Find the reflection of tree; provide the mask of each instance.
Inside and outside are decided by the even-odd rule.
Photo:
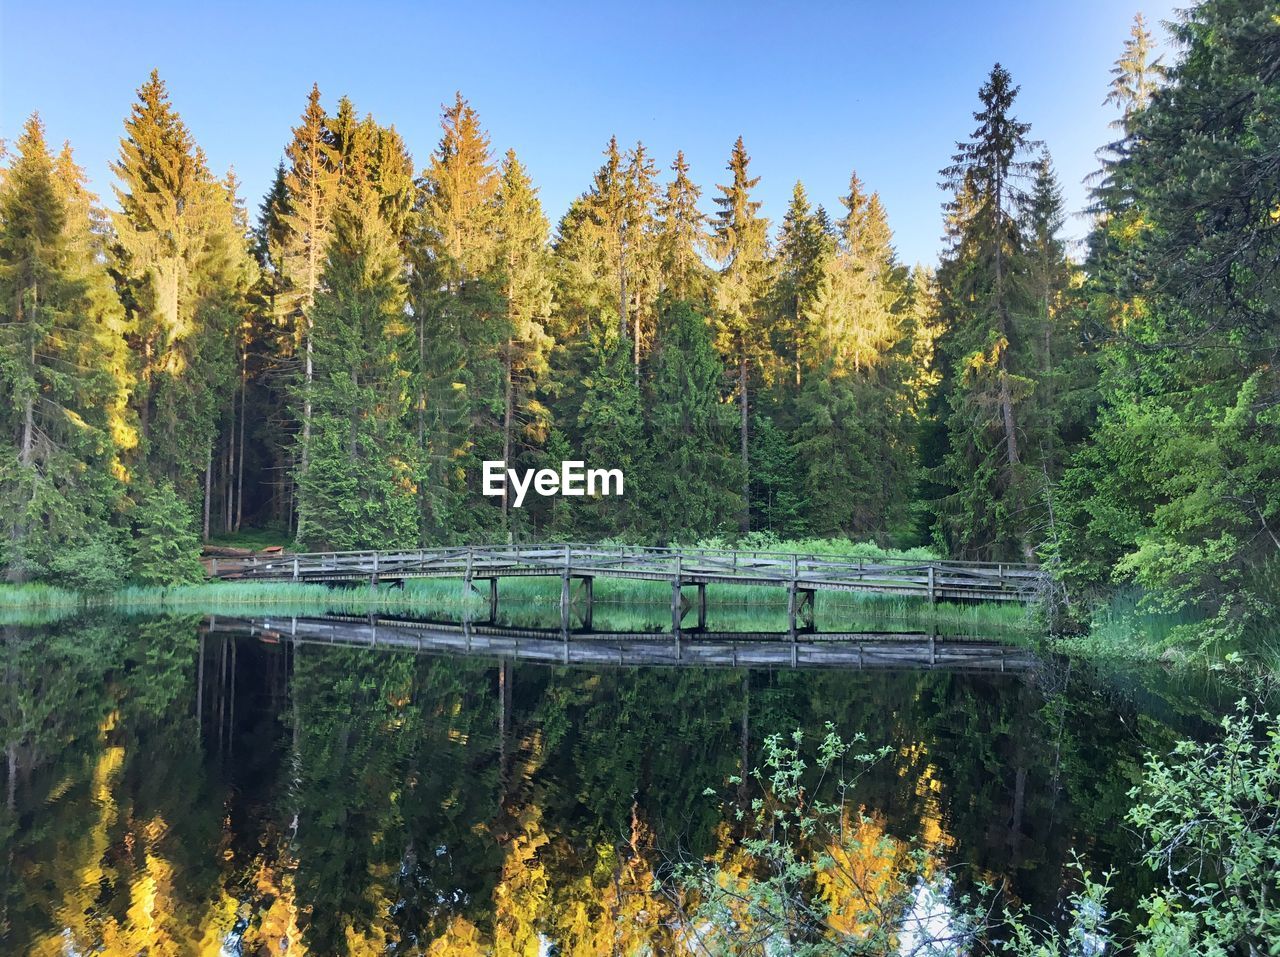
[[[206,854],[217,828],[218,806],[203,789],[202,765],[189,706],[192,696],[194,628],[191,620],[162,620],[123,627],[119,620],[95,618],[68,621],[37,636],[5,635],[5,704],[2,714],[18,719],[4,728],[6,743],[17,742],[20,788],[15,788],[15,810],[34,821],[8,842],[8,865],[16,879],[5,882],[11,941],[19,952],[62,954],[69,945],[82,952],[167,954],[185,952],[193,941],[218,937],[207,902],[215,872]]]
[[[15,807],[0,819],[6,952],[62,952],[62,930],[80,951],[167,953],[219,948],[230,933],[246,955],[289,953],[528,953],[549,945],[564,953],[670,952],[676,903],[668,892],[672,857],[710,861],[729,887],[757,875],[738,815],[756,793],[731,781],[759,761],[763,737],[780,728],[833,726],[893,751],[858,780],[841,840],[812,848],[833,860],[806,888],[842,931],[857,936],[869,899],[901,916],[915,866],[954,902],[980,879],[993,880],[1040,913],[1054,912],[1068,846],[1083,848],[1094,870],[1129,862],[1130,842],[1117,825],[1142,749],[1173,736],[1128,699],[1101,693],[1084,669],[1026,679],[937,673],[753,672],[688,669],[566,669],[307,646],[301,649],[209,635],[201,664],[193,618],[124,622],[102,619],[3,634],[0,733],[18,771],[5,777]],[[704,795],[708,786],[729,796],[722,805]]]
[[[457,915],[471,915],[487,901],[500,857],[484,827],[496,807],[497,712],[490,690],[492,672],[477,664],[421,659],[403,655],[377,656],[336,649],[318,653],[310,650],[297,658],[291,689],[297,704],[297,777],[290,800],[298,821],[292,851],[297,863],[297,888],[305,941],[315,953],[355,952],[375,942],[429,940],[445,932]]]

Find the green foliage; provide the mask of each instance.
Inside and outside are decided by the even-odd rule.
[[[1274,264],[1280,256],[1275,225],[1277,131],[1269,119],[1280,105],[1280,88],[1274,68],[1280,25],[1267,3],[1211,0],[1193,9],[1174,30],[1185,51],[1148,102],[1134,63],[1126,66],[1124,148],[1109,163],[1103,201],[1106,216],[1093,245],[1096,308],[1116,339],[1102,352],[1099,422],[1063,482],[1064,535],[1060,551],[1064,570],[1076,587],[1103,587],[1120,580],[1143,585],[1152,610],[1194,613],[1210,621],[1193,639],[1202,643],[1236,642],[1275,626],[1275,606],[1265,570],[1280,551],[1280,391],[1273,359],[1276,345]]]
[[[200,544],[190,509],[177,495],[171,483],[160,482],[142,489],[131,516],[133,529],[130,569],[131,577],[143,585],[166,585],[197,581],[205,576],[199,560]]]
[[[742,502],[734,490],[740,486],[739,465],[733,450],[734,412],[721,401],[720,391],[723,368],[713,348],[708,323],[688,302],[673,302],[664,309],[658,333],[659,341],[647,421],[649,454],[654,467],[648,474],[643,493],[652,537],[667,542],[681,536],[707,536],[726,529],[741,514]]]
[[[345,201],[336,218],[324,273],[325,286],[315,301],[315,376],[310,393],[313,414],[308,467],[298,478],[300,508],[306,516],[303,546],[348,549],[356,547],[410,545],[417,541],[418,514],[414,493],[414,448],[403,421],[407,403],[398,360],[399,347],[408,333],[403,324],[404,297],[395,247],[382,217],[368,192],[362,198]]]
[[[1280,818],[1280,722],[1246,699],[1221,720],[1221,740],[1209,746],[1190,740],[1179,741],[1168,756],[1149,755],[1140,785],[1129,793],[1136,802],[1125,816],[1144,838],[1144,862],[1161,878],[1158,886],[1140,905],[1145,915],[1128,947],[1138,957],[1225,957],[1232,954],[1267,954],[1280,936],[1280,916],[1274,904],[1280,888],[1280,845],[1275,840],[1276,821]],[[1002,925],[1009,934],[999,951],[1025,957],[1051,957],[1100,953],[1123,944],[1114,928],[1126,917],[1109,909],[1110,880],[1099,882],[1078,864],[1081,887],[1072,896],[1066,933],[1034,924],[1025,912],[1006,914]]]
[[[611,331],[607,331],[596,343],[596,364],[590,375],[583,380],[583,395],[578,424],[582,442],[577,451],[588,463],[608,463],[608,467],[621,469],[634,485],[635,477],[647,474],[648,461],[643,436],[642,399],[636,382],[628,342]],[[576,536],[596,539],[619,535],[634,538],[640,534],[642,518],[633,493],[630,497],[587,497],[569,515]]]

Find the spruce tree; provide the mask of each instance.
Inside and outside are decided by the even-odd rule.
[[[299,125],[293,129],[293,139],[285,151],[289,166],[284,179],[287,201],[276,206],[275,214],[283,228],[282,246],[277,266],[277,281],[282,291],[290,295],[293,324],[293,351],[302,351],[301,388],[301,427],[296,458],[298,475],[307,471],[312,421],[312,383],[314,376],[314,301],[319,290],[331,228],[331,217],[337,193],[338,167],[327,134],[328,119],[321,103],[318,85],[313,85]],[[305,535],[304,516],[300,511],[297,516],[299,538]]]
[[[126,383],[122,357],[110,334],[119,332],[119,306],[111,294],[91,231],[89,196],[76,194],[83,180],[65,152],[57,167],[45,144],[43,126],[34,114],[26,123],[13,162],[0,184],[0,386],[11,399],[0,412],[0,500],[8,527],[0,558],[10,580],[20,581],[35,575],[74,585],[107,582],[121,574],[121,557],[109,524],[119,493],[114,440],[128,438],[119,402]]]
[[[478,114],[458,92],[453,104],[443,108],[441,140],[422,176],[420,217],[424,232],[423,238],[441,280],[451,293],[468,280],[482,276],[491,268],[495,249],[491,225],[499,182],[498,172],[492,160],[488,134],[481,128]]]
[[[398,248],[378,208],[378,196],[367,187],[362,196],[343,198],[333,218],[333,232],[315,305],[315,343],[314,414],[311,459],[306,471],[297,476],[300,511],[308,516],[301,542],[304,547],[338,549],[409,546],[418,542],[418,520],[415,496],[415,448],[403,421],[408,408],[401,358],[409,333],[404,314],[405,297]]]
[[[1018,318],[1028,311],[1025,284],[1019,275],[1024,266],[1019,213],[1026,200],[1025,181],[1036,165],[1027,155],[1039,146],[1028,138],[1029,125],[1016,119],[1011,112],[1018,90],[1008,72],[997,64],[980,90],[981,109],[973,114],[978,123],[971,140],[958,143],[952,164],[942,171],[943,184],[957,195],[946,207],[955,220],[956,240],[940,274],[949,326],[947,345],[952,364],[948,424],[949,450],[944,466],[951,491],[943,505],[943,535],[953,552],[969,557],[1034,559],[1029,504],[1023,480],[1024,437],[1018,422],[1018,407],[1032,391]]]
[[[141,423],[143,446],[152,475],[170,479],[183,497],[193,500],[212,454],[217,424],[234,370],[234,353],[226,344],[245,307],[244,297],[252,275],[247,239],[237,226],[235,204],[223,184],[212,176],[204,156],[169,101],[163,82],[154,71],[139,91],[139,100],[126,124],[119,161],[111,166],[121,184],[115,188],[120,211],[113,216],[116,238],[113,267],[121,278],[138,372],[135,402]]]
[[[1116,61],[1111,71],[1112,81],[1104,103],[1115,105],[1121,112],[1121,117],[1117,122],[1120,128],[1128,132],[1134,114],[1145,109],[1165,72],[1159,58],[1152,58],[1153,37],[1147,27],[1142,13],[1138,11],[1135,15],[1129,39],[1125,43],[1123,53]]]
[[[709,290],[709,278],[701,255],[706,246],[705,216],[698,207],[701,190],[689,177],[689,167],[682,151],[678,151],[670,168],[674,175],[659,203],[657,214],[658,250],[661,267],[661,288],[676,299],[691,302],[704,302]]]
[[[508,335],[503,351],[504,378],[503,459],[513,468],[523,457],[515,449],[518,439],[525,448],[533,448],[545,441],[551,424],[550,411],[537,396],[537,385],[548,370],[548,356],[554,343],[546,329],[552,306],[552,291],[547,240],[549,228],[535,189],[513,150],[509,150],[503,162],[495,215],[500,285],[505,304]],[[510,530],[510,507],[505,495],[502,508]]]
[[[638,379],[642,357],[647,354],[654,335],[658,294],[660,289],[660,263],[655,215],[658,192],[655,179],[656,169],[643,144],[638,142],[628,153],[625,175],[622,264],[621,277],[623,293],[624,318],[629,317],[632,340],[633,375]]]
[[[866,195],[855,173],[843,201],[846,212],[837,225],[839,243],[834,253],[823,259],[815,291],[801,317],[799,363],[806,372],[796,405],[799,456],[808,524],[815,532],[890,541],[905,529],[908,500],[914,486],[914,447],[906,413],[905,382],[910,346],[901,313],[904,275],[895,263],[890,228],[877,194]]]
[[[761,305],[767,290],[768,270],[768,221],[759,215],[760,203],[750,197],[759,180],[748,174],[750,160],[740,136],[733,147],[727,168],[732,174],[731,184],[718,186],[722,194],[714,200],[719,208],[713,220],[713,250],[721,266],[715,297],[715,314],[718,349],[737,375],[737,399],[739,406],[739,453],[741,459],[744,503],[749,501],[750,477],[749,459],[750,379],[752,366],[760,357],[764,348],[763,324],[760,320]],[[743,532],[750,529],[750,511],[744,507],[740,523]]]
[[[1280,390],[1276,376],[1277,324],[1276,263],[1280,261],[1276,113],[1280,106],[1280,76],[1276,69],[1280,32],[1273,5],[1257,0],[1210,0],[1188,12],[1173,30],[1185,53],[1143,109],[1133,109],[1112,178],[1137,215],[1123,242],[1093,242],[1091,254],[1108,267],[1085,291],[1103,305],[1089,311],[1110,321],[1099,328],[1112,339],[1101,350],[1100,408],[1088,442],[1075,451],[1062,483],[1061,558],[1071,583],[1087,587],[1129,580],[1146,590],[1148,607],[1193,614],[1196,644],[1275,627],[1274,577],[1280,551]]]
[[[807,315],[819,295],[829,261],[835,255],[835,242],[817,213],[812,210],[802,183],[797,182],[778,237],[771,299],[770,356],[780,365],[779,376],[790,380],[791,385],[798,388],[802,379],[801,360]]]
[[[723,367],[713,347],[708,321],[688,303],[676,301],[663,310],[647,426],[653,466],[644,493],[653,538],[662,543],[679,541],[690,542],[727,532],[740,515],[744,504],[736,491],[741,486],[733,440],[734,412],[720,400]]]
[[[589,463],[602,463],[604,467],[623,470],[630,491],[645,487],[648,474],[648,458],[644,441],[642,396],[634,377],[630,342],[616,328],[608,327],[592,341],[593,362],[582,382],[582,399],[576,424],[580,438],[577,444],[577,457]],[[642,535],[644,517],[634,491],[630,495],[585,497],[571,517],[572,531],[586,540],[619,537],[634,539]]]
[[[465,477],[479,475],[479,460],[500,457],[505,404],[502,346],[510,339],[497,274],[497,234],[494,222],[500,178],[489,151],[489,140],[474,109],[460,95],[442,111],[442,137],[420,179],[417,206],[417,231],[410,250],[412,269],[411,303],[416,336],[412,369],[414,421],[424,473],[418,484],[421,536],[433,539],[469,534],[487,534],[501,522],[502,512],[486,503],[467,508]]]

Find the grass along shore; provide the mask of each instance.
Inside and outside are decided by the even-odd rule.
[[[162,587],[133,586],[102,593],[84,593],[42,584],[0,585],[0,622],[52,621],[84,610],[103,609],[138,615],[171,612],[241,615],[261,613],[307,615],[378,612],[444,617],[487,609],[487,591],[466,593],[461,579],[410,579],[403,588],[391,586],[332,587],[320,584],[264,582],[210,582]],[[958,604],[942,602],[931,607],[925,599],[870,594],[818,592],[815,615],[820,630],[910,630],[933,627],[958,634],[1033,634],[1043,629],[1025,607],[1000,604]],[[646,630],[670,623],[670,587],[662,582],[603,580],[596,582],[594,594],[596,626]],[[786,591],[770,586],[721,585],[708,588],[711,629],[747,627],[763,630],[786,628]],[[501,581],[499,607],[502,618],[543,619],[560,601],[559,579],[513,578]]]

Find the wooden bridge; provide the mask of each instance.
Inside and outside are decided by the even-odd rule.
[[[388,618],[326,615],[319,617],[209,617],[202,631],[293,644],[316,644],[454,657],[474,657],[593,667],[670,666],[868,670],[937,670],[953,672],[1010,673],[1033,671],[1040,666],[1039,658],[1027,649],[981,640],[942,637],[924,633],[828,633],[807,635],[804,641],[787,642],[785,633],[705,633],[695,642],[682,641],[679,633],[573,633],[573,640],[553,629],[524,628],[473,623],[420,622]]]
[[[686,597],[685,588],[696,589],[697,629],[706,630],[707,585],[720,584],[778,587],[787,591],[792,636],[806,617],[812,622],[814,595],[819,590],[866,592],[924,597],[931,603],[942,600],[1035,602],[1049,583],[1044,571],[1020,564],[898,559],[860,559],[759,551],[568,544],[546,545],[469,546],[414,550],[289,553],[206,559],[210,576],[227,579],[338,583],[343,582],[400,583],[409,578],[462,579],[468,588],[480,580],[489,582],[490,620],[497,620],[498,579],[510,577],[551,577],[561,579],[562,628],[568,629],[572,584],[578,582],[582,596],[584,626],[590,630],[595,578],[667,582],[671,585],[672,631],[680,632],[684,617],[694,605]]]

